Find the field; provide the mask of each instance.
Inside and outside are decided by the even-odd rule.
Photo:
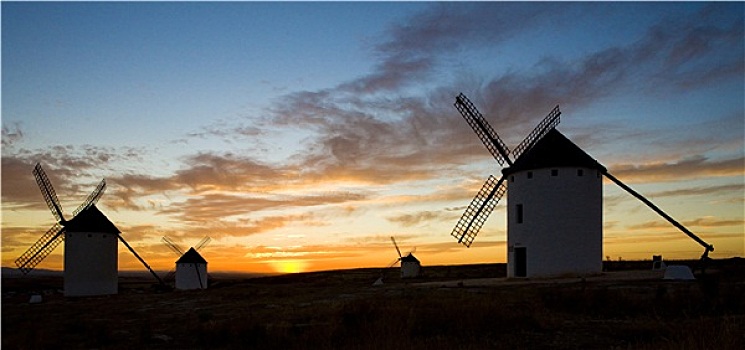
[[[606,272],[597,277],[530,280],[505,280],[504,264],[425,267],[426,277],[410,281],[400,280],[397,269],[362,269],[308,273],[255,278],[236,276],[213,276],[209,290],[191,291],[160,291],[150,285],[150,281],[132,277],[120,278],[120,295],[80,298],[64,298],[56,290],[63,284],[60,277],[4,278],[2,288],[2,349],[58,349],[62,348],[113,349],[151,348],[156,349],[203,349],[216,348],[249,349],[499,349],[503,348],[604,349],[745,349],[745,261],[737,258],[713,261],[706,273],[692,282],[661,280],[662,272],[650,270],[651,262],[606,262]],[[28,304],[31,291],[42,292],[43,303]],[[385,285],[371,286],[382,272]]]

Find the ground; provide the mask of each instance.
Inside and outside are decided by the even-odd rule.
[[[504,264],[424,267],[425,276],[414,280],[400,280],[397,269],[363,269],[320,272],[253,278],[213,275],[209,289],[193,291],[165,291],[152,287],[150,280],[139,278],[121,278],[119,295],[65,299],[58,291],[62,284],[61,278],[49,277],[4,278],[2,288],[2,349],[86,348],[107,349],[151,348],[156,349],[250,348],[267,349],[390,349],[394,348],[423,349],[545,348],[558,349],[743,349],[745,345],[745,264],[742,259],[713,260],[704,276],[697,271],[697,281],[664,281],[660,271],[651,271],[651,262],[606,262],[606,273],[596,276],[543,279],[505,279]],[[43,302],[36,304],[28,303],[31,293],[41,293]],[[371,285],[383,273],[385,283],[381,286]]]

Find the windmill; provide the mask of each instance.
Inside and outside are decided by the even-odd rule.
[[[459,242],[469,247],[500,199],[507,193],[507,248],[507,277],[533,277],[600,273],[602,269],[602,175],[638,199],[702,246],[705,250],[702,256],[702,262],[714,248],[680,224],[647,199],[612,175],[598,162],[573,143],[556,129],[561,115],[558,104],[512,152],[466,96],[461,93],[456,98],[454,105],[500,165],[507,165],[499,179],[490,175],[485,183],[467,208],[451,233]]]
[[[152,274],[162,284],[161,280],[149,266],[122,237],[121,233],[95,205],[105,191],[106,183],[103,179],[90,195],[73,213],[73,219],[65,220],[59,200],[52,185],[40,164],[36,164],[33,173],[46,203],[50,209],[57,222],[17,259],[15,263],[24,275],[28,274],[52,252],[64,239],[64,296],[78,296],[116,294],[118,290],[118,252],[117,239],[121,241]]]
[[[169,238],[164,236],[162,240],[171,250],[180,257],[176,262],[175,271],[172,271],[168,276],[175,276],[175,288],[180,290],[195,289],[207,289],[207,261],[197,252],[210,242],[211,238],[205,237],[194,247],[192,247],[185,252]]]
[[[397,252],[399,257],[392,263],[388,267],[390,268],[398,262],[402,263],[401,264],[401,278],[415,278],[420,276],[421,270],[421,265],[419,260],[412,254],[413,250],[409,252],[404,255],[402,255],[400,250],[393,236],[391,236],[391,240]]]

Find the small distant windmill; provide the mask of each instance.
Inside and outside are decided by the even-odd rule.
[[[206,289],[208,280],[207,267],[207,261],[197,252],[210,242],[211,238],[205,237],[194,247],[192,247],[185,252],[169,238],[164,236],[162,240],[171,250],[178,254],[179,258],[176,262],[175,272],[169,273],[169,277],[175,275],[175,288],[180,290],[197,289]]]
[[[491,175],[466,210],[451,233],[459,242],[469,247],[499,200],[507,192],[507,215],[508,277],[530,277],[600,273],[602,268],[602,174],[641,201],[672,224],[704,247],[703,261],[714,248],[702,240],[641,195],[610,174],[607,169],[554,128],[559,124],[561,114],[558,104],[529,135],[511,152],[470,100],[462,93],[456,97],[455,106],[500,165],[508,164],[499,180]]]
[[[121,241],[162,285],[161,279],[122,237],[121,233],[95,205],[105,190],[106,184],[104,179],[82,204],[74,211],[72,220],[66,220],[56,193],[40,164],[36,164],[33,173],[47,205],[58,222],[54,225],[14,262],[25,276],[41,262],[64,240],[64,296],[78,296],[116,294],[118,290],[118,258],[117,239]]]
[[[402,263],[401,264],[401,278],[415,278],[420,276],[421,270],[421,266],[420,262],[413,254],[414,250],[402,255],[400,250],[393,236],[391,236],[391,240],[398,254],[398,259],[388,266],[390,268],[398,262]]]

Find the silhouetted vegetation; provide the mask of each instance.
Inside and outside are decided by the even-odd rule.
[[[504,271],[504,265],[483,265],[426,267],[427,278],[411,281],[399,280],[396,268],[385,271],[385,286],[373,287],[372,282],[380,276],[380,268],[298,274],[259,278],[214,280],[210,289],[202,291],[159,293],[147,288],[128,288],[124,282],[120,294],[115,296],[65,299],[57,293],[47,293],[42,304],[28,304],[28,294],[11,280],[3,283],[2,349],[90,348],[109,349],[151,348],[160,349],[307,349],[311,348],[388,349],[395,348],[430,349],[536,348],[741,349],[745,344],[745,265],[741,258],[723,261],[693,282],[675,282],[654,278],[616,279],[611,271],[601,278],[574,278],[525,281],[506,280],[477,285],[456,282],[462,278],[487,278]]]

